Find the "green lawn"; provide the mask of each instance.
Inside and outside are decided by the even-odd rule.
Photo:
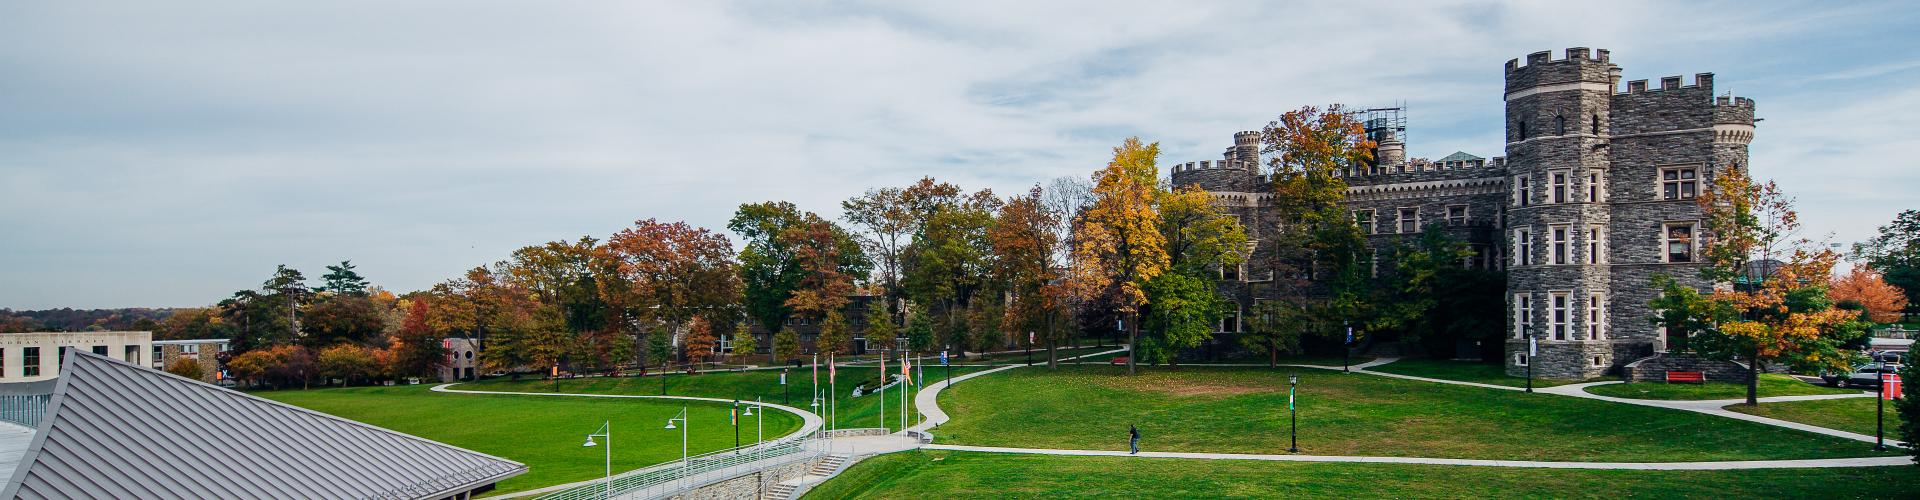
[[[1535,469],[1417,465],[1302,463],[1247,461],[1027,455],[931,451],[894,453],[867,459],[809,492],[806,499],[877,498],[1408,498],[1886,498],[1909,496],[1920,489],[1920,476],[1910,466],[1861,468],[1718,471],[1634,471]]]
[[[1728,410],[1868,435],[1874,435],[1876,427],[1876,398],[1855,398],[1765,403],[1755,406],[1740,404],[1729,405],[1723,408]],[[1895,440],[1901,418],[1889,401],[1885,408],[1886,427],[1888,439]]]
[[[1021,351],[997,353],[986,355],[979,355],[963,359],[953,359],[954,363],[970,363],[1024,364],[1028,361],[1027,351]],[[1114,346],[1098,347],[1089,346],[1076,348],[1063,346],[1058,349],[1058,356],[1067,363],[1072,363],[1065,359],[1074,356],[1116,350],[1120,348]],[[1036,347],[1031,354],[1032,362],[1036,365],[1045,365],[1047,357],[1045,349]],[[1124,355],[1117,353],[1113,355],[1087,359],[1083,362],[1106,362],[1113,356]],[[929,367],[937,365],[937,352],[929,363]]]
[[[780,370],[757,370],[738,372],[707,372],[694,375],[670,375],[665,378],[667,395],[733,398],[750,401],[757,397],[769,403],[780,403],[811,410],[809,397],[813,389],[810,369],[802,368],[788,372],[788,386],[783,389],[779,382]],[[877,427],[881,425],[878,413],[882,407],[877,395],[851,396],[856,381],[877,378],[878,367],[843,367],[838,370],[838,426],[842,428]],[[662,376],[644,377],[592,377],[561,380],[558,392],[598,394],[661,395]],[[519,381],[500,378],[459,385],[460,389],[509,392],[553,392],[555,385],[551,380],[526,379]],[[896,386],[887,390],[887,428],[897,430],[900,426],[900,397]],[[936,382],[946,375],[946,369],[934,364],[927,364],[923,372],[927,382]],[[987,368],[957,366],[952,368],[955,376]],[[821,367],[819,378],[824,392],[829,379],[826,367]],[[898,373],[898,367],[889,362],[888,373]],[[815,412],[826,418],[833,412],[822,409]],[[909,426],[915,423],[915,415],[908,411]]]
[[[582,447],[586,435],[595,432],[603,422],[611,421],[615,473],[680,458],[680,430],[664,430],[665,422],[681,410],[684,403],[627,399],[581,398],[435,393],[422,386],[266,391],[255,395],[517,461],[529,465],[529,472],[500,483],[499,492],[511,492],[600,477],[604,474],[604,447]],[[720,404],[690,404],[689,449],[694,454],[733,447],[735,436],[728,422],[728,407]],[[769,439],[798,430],[801,420],[789,413],[766,412],[764,433]],[[749,444],[754,439],[755,419],[743,419],[742,438]]]
[[[1293,364],[1338,367],[1346,363],[1352,365],[1357,365],[1371,361],[1374,357],[1362,356],[1354,356],[1350,358],[1344,358],[1340,356],[1318,355],[1281,355],[1275,360],[1271,360],[1281,365]],[[1215,361],[1204,361],[1181,363],[1185,365],[1228,364],[1265,364],[1270,362],[1269,356],[1265,353],[1238,352],[1232,355],[1222,357]]]
[[[1643,382],[1601,385],[1585,388],[1587,392],[1598,395],[1625,398],[1663,400],[1693,400],[1744,399],[1746,395],[1746,384],[1712,381],[1701,384],[1672,384],[1664,382]],[[1759,397],[1859,393],[1858,389],[1840,389],[1806,383],[1789,375],[1777,374],[1761,374],[1758,386]]]
[[[1527,378],[1507,376],[1503,365],[1495,363],[1473,362],[1432,359],[1402,359],[1394,362],[1369,368],[1373,371],[1448,380],[1462,381],[1516,387],[1523,387],[1527,385]],[[1548,387],[1580,382],[1534,378],[1533,387]]]
[[[1565,397],[1442,384],[1312,369],[1212,368],[1151,369],[1135,377],[1122,376],[1120,367],[1090,366],[1059,370],[1023,369],[972,379],[943,394],[941,405],[955,418],[933,431],[940,443],[1019,447],[1124,450],[1129,423],[1141,427],[1144,450],[1279,453],[1288,448],[1287,374],[1300,375],[1299,448],[1310,454],[1575,461],[1685,461],[1852,457],[1872,455],[1852,441],[1688,412]]]

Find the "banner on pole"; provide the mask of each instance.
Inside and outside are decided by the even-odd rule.
[[[1291,411],[1295,410],[1295,389],[1290,386],[1289,393],[1289,410]]]
[[[1898,374],[1888,373],[1882,373],[1881,395],[1882,399],[1889,400],[1893,400],[1899,397],[1902,390],[1902,379]]]
[[[1528,348],[1528,357],[1531,358],[1537,356],[1537,339],[1533,337],[1529,337]],[[1531,361],[1529,358],[1529,364]]]
[[[787,374],[784,370],[780,375],[779,381],[780,385],[787,385]]]
[[[940,364],[944,366],[948,364],[948,355],[947,351],[943,350],[940,354]]]

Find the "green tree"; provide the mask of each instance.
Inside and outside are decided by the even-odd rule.
[[[1365,135],[1364,127],[1348,109],[1336,103],[1323,109],[1309,106],[1284,113],[1262,130],[1262,151],[1269,160],[1266,167],[1273,195],[1273,212],[1281,222],[1271,239],[1270,266],[1276,273],[1270,285],[1275,294],[1312,311],[1309,332],[1334,336],[1342,323],[1358,323],[1370,315],[1371,265],[1364,233],[1344,206],[1347,187],[1341,172],[1353,165],[1370,161],[1375,143]]]
[[[893,316],[889,311],[885,300],[871,300],[865,313],[865,324],[864,337],[872,344],[881,349],[890,349],[894,346],[901,329],[894,323]]]
[[[322,277],[325,282],[319,290],[339,295],[364,296],[368,293],[369,282],[356,272],[353,265],[348,261],[343,260],[338,266],[326,266],[329,272]]]
[[[1182,268],[1178,271],[1163,273],[1146,283],[1145,292],[1152,302],[1146,317],[1146,328],[1155,334],[1155,346],[1167,351],[1159,352],[1138,351],[1140,355],[1156,362],[1163,361],[1174,364],[1178,350],[1193,348],[1212,338],[1213,333],[1225,317],[1224,312],[1233,306],[1220,295],[1213,280],[1206,276],[1196,276],[1195,270]]]
[[[1903,381],[1901,396],[1894,401],[1895,409],[1902,421],[1898,428],[1899,440],[1907,444],[1908,453],[1914,455],[1916,463],[1920,463],[1920,446],[1915,445],[1920,442],[1920,381],[1920,363],[1908,362],[1899,374]]]
[[[758,323],[770,327],[784,324],[794,311],[790,301],[809,276],[820,277],[821,267],[805,268],[799,245],[804,243],[811,246],[816,256],[832,254],[835,273],[851,277],[865,277],[871,268],[857,240],[846,231],[809,213],[802,213],[792,202],[768,202],[741,205],[727,227],[743,238],[745,245],[738,255],[738,273],[742,286],[742,299],[746,314]],[[822,229],[832,234],[821,235]]]
[[[384,315],[366,295],[337,295],[325,298],[307,307],[303,324],[305,330],[304,343],[312,347],[328,346],[340,342],[366,343],[378,340],[385,327]]]
[[[782,327],[773,337],[773,352],[776,358],[774,361],[779,362],[779,358],[793,359],[800,354],[800,346],[798,336],[792,329]]]
[[[1277,357],[1282,353],[1300,353],[1300,333],[1305,330],[1309,312],[1293,303],[1277,300],[1257,301],[1249,311],[1248,328],[1237,337],[1240,344],[1251,351],[1266,351],[1269,355],[1269,367],[1277,367]]]
[[[757,353],[758,346],[756,337],[751,332],[746,322],[739,322],[736,327],[732,336],[731,347],[733,355],[737,358],[741,356],[751,356]]]
[[[843,315],[837,310],[833,310],[826,313],[824,320],[820,324],[820,329],[816,339],[816,351],[825,354],[839,354],[848,352],[851,335],[849,326]]]
[[[1879,227],[1877,235],[1865,242],[1853,245],[1853,256],[1880,273],[1885,282],[1901,289],[1905,294],[1908,314],[1912,314],[1915,308],[1920,308],[1920,210],[1909,210],[1901,211],[1888,225]]]
[[[911,348],[923,352],[937,350],[935,330],[932,319],[922,312],[916,311],[909,315],[907,325],[904,331],[904,335]]]

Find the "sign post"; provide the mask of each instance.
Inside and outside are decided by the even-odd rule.
[[[1902,380],[1898,374],[1890,373],[1881,373],[1880,395],[1877,399],[1876,412],[1876,451],[1886,451],[1887,448],[1884,443],[1884,409],[1885,401],[1897,398],[1901,390]]]

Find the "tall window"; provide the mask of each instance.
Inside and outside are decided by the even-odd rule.
[[[23,376],[27,377],[31,377],[40,375],[40,347],[23,347],[21,351],[22,355]]]
[[[1467,221],[1467,205],[1452,205],[1447,208],[1447,216],[1448,224],[1458,226],[1465,225]]]
[[[1515,202],[1518,206],[1525,207],[1530,205],[1530,178],[1524,174],[1516,177],[1514,185],[1514,194]]]
[[[1553,340],[1567,340],[1568,335],[1570,298],[1570,292],[1550,292],[1550,327]]]
[[[1556,135],[1566,135],[1566,124],[1564,116],[1555,116]]]
[[[1588,340],[1599,340],[1604,338],[1604,324],[1603,315],[1604,293],[1592,293],[1589,298],[1586,323]]]
[[[1525,119],[1517,122],[1517,135],[1519,140],[1526,140],[1528,137],[1528,128]]]
[[[1695,223],[1688,222],[1686,223],[1670,223],[1665,226],[1664,245],[1666,262],[1682,263],[1694,261],[1694,249]]]
[[[1569,176],[1568,172],[1561,172],[1552,172],[1550,175],[1550,184],[1551,190],[1550,203],[1567,203]]]
[[[1239,318],[1237,307],[1236,310],[1230,311],[1222,319],[1220,327],[1220,332],[1238,332]]]
[[[134,364],[138,363],[139,348],[135,345],[128,345],[124,347],[123,358],[127,363]]]
[[[1602,256],[1604,255],[1603,234],[1603,226],[1595,225],[1589,227],[1586,237],[1586,243],[1587,247],[1586,251],[1588,264],[1598,264],[1602,262]]]
[[[1373,234],[1377,232],[1376,226],[1374,220],[1374,210],[1356,210],[1354,214],[1356,224],[1362,228],[1365,233],[1369,234]]]
[[[1399,233],[1413,233],[1418,231],[1418,208],[1401,208],[1398,212],[1398,217]]]
[[[1600,119],[1597,114],[1592,114],[1591,120],[1590,133],[1594,135],[1600,135]]]
[[[156,368],[162,368],[162,364],[164,357],[164,352],[163,345],[157,344],[152,346],[151,355],[149,359],[150,363]]]
[[[1555,225],[1550,228],[1552,259],[1552,263],[1556,265],[1563,265],[1569,263],[1569,239],[1570,227],[1567,225]]]
[[[1529,228],[1517,228],[1514,233],[1515,246],[1514,259],[1514,265],[1519,266],[1524,266],[1533,265],[1532,256],[1533,258],[1531,232]]]
[[[1662,197],[1667,200],[1691,199],[1696,196],[1698,187],[1697,167],[1686,166],[1684,167],[1669,167],[1660,169]]]
[[[1601,202],[1601,175],[1596,172],[1594,173],[1589,173],[1586,180],[1586,192],[1585,201],[1590,203]]]
[[[1533,309],[1530,293],[1517,293],[1513,295],[1514,309],[1514,320],[1513,333],[1515,339],[1524,339],[1533,316]]]

